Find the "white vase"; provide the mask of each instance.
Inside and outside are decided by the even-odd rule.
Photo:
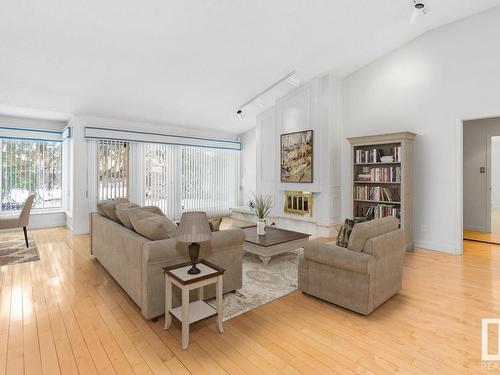
[[[266,224],[264,220],[263,219],[259,219],[257,222],[257,235],[264,235],[266,234],[265,229]]]

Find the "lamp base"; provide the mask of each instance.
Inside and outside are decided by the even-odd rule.
[[[201,270],[196,267],[196,264],[193,264],[191,268],[192,269],[190,269],[186,272],[191,275],[195,275],[201,273]]]
[[[201,273],[201,270],[196,267],[197,262],[198,264],[198,260],[200,245],[194,242],[189,245],[189,254],[192,264],[191,270],[190,268],[187,273],[191,275],[195,275]]]

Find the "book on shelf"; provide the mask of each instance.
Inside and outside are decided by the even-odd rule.
[[[355,163],[375,163],[380,162],[380,160],[383,155],[383,151],[379,149],[373,148],[375,149],[365,150],[356,150],[355,153]]]
[[[382,156],[380,159],[381,162],[384,163],[390,163],[395,161],[395,157],[391,155],[387,156]]]
[[[354,199],[361,200],[370,201],[399,202],[399,196],[398,189],[394,189],[385,187],[374,186],[355,186],[354,191]]]
[[[363,167],[358,173],[356,177],[356,181],[363,182],[401,182],[401,169],[398,165],[397,167],[378,167],[374,168],[368,167]]]
[[[383,218],[389,216],[393,216],[399,218],[401,213],[400,208],[394,205],[386,204],[379,204],[366,207],[360,207],[362,206],[357,207],[356,217],[365,217],[369,219],[376,219]]]
[[[390,148],[390,155],[384,155],[384,150],[376,148],[370,149],[359,149],[355,150],[354,163],[358,164],[369,163],[382,163],[397,162],[401,162],[401,146],[398,146]]]

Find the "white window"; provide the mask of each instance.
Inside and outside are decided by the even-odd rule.
[[[34,209],[53,209],[62,207],[62,143],[50,141],[12,140],[1,139],[0,143],[1,157],[0,161],[1,169],[1,201],[0,212],[19,211],[23,206],[24,201],[31,193],[35,194]]]
[[[210,216],[221,216],[230,214],[230,208],[237,204],[238,195],[238,152],[233,150],[166,145],[144,144],[145,204],[159,206],[167,216],[173,219],[179,219],[182,211],[204,210]]]
[[[97,145],[97,197],[98,201],[120,198],[128,198],[129,156],[129,144],[126,142],[118,141],[100,140]]]

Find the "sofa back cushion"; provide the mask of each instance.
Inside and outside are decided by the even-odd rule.
[[[164,239],[172,238],[176,237],[177,230],[177,226],[170,220],[166,216],[138,209],[133,209],[129,214],[130,221],[135,231],[139,234],[153,241]]]
[[[163,212],[156,206],[147,206],[141,207],[138,205],[131,203],[116,204],[116,214],[122,224],[129,229],[134,230],[134,229],[129,216],[132,211],[136,210],[153,213],[164,216]]]
[[[116,215],[121,223],[122,224],[126,227],[133,230],[133,229],[132,225],[128,216],[129,211],[133,209],[140,208],[140,206],[134,203],[120,203],[115,205],[115,211]]]
[[[399,225],[399,220],[396,218],[391,216],[386,218],[372,220],[367,222],[361,223],[356,224],[353,229],[348,243],[348,249],[360,252],[364,250],[365,242],[369,239],[394,230],[398,229]]]
[[[103,216],[108,218],[116,222],[120,223],[115,211],[115,207],[117,204],[128,203],[128,200],[124,198],[117,198],[119,199],[108,200],[102,201],[97,203],[96,207],[96,211]]]

